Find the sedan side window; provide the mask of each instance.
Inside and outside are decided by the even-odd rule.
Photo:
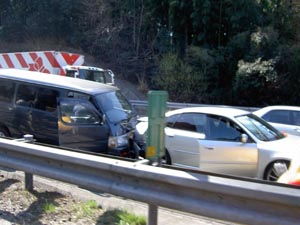
[[[300,111],[292,111],[293,125],[295,125],[299,126],[300,124]]]
[[[206,116],[205,114],[197,113],[183,113],[185,114],[181,114],[174,125],[174,128],[183,130],[195,132],[203,134],[205,134],[206,130]]]
[[[230,120],[226,118],[218,116],[209,116],[208,118],[208,122],[209,126],[208,127],[209,131],[207,137],[207,139],[213,140],[228,141],[240,141],[240,138],[242,133],[242,129],[236,124]]]
[[[167,117],[166,126],[171,128],[175,125],[174,124],[176,121],[179,115],[172,115],[174,116]]]
[[[292,124],[291,118],[290,116],[290,112],[287,110],[272,110],[263,116],[262,118],[269,122],[277,123],[288,124]]]
[[[193,120],[193,114],[189,113],[185,114],[181,114],[180,116],[174,125],[174,128],[177,129],[188,131],[194,131],[194,132],[196,131],[196,127]]]

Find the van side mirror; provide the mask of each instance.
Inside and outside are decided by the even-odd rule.
[[[243,143],[247,143],[248,141],[248,135],[243,133],[242,135],[241,133],[240,141]]]

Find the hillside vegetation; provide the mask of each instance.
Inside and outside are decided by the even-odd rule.
[[[111,1],[103,0],[39,0],[15,1],[5,0],[0,2],[0,50],[4,52],[42,50],[64,50],[82,53],[88,57],[91,64],[112,69],[119,77],[139,85],[140,90],[145,92],[149,89],[160,89],[168,91],[171,101],[198,103],[240,105],[257,107],[273,104],[281,104],[300,105],[300,94],[298,90],[300,83],[300,43],[300,3],[296,0],[194,0],[187,1],[179,0],[115,0]]]

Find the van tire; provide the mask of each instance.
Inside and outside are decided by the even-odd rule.
[[[0,137],[9,137],[10,136],[9,133],[6,128],[2,127],[0,127]]]

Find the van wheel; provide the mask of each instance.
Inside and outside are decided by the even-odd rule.
[[[9,137],[9,133],[8,133],[7,129],[3,128],[4,127],[0,127],[0,137]]]
[[[287,171],[289,166],[290,162],[286,160],[279,160],[270,164],[267,168],[264,175],[264,179],[270,181],[277,181],[280,176],[285,172]]]

